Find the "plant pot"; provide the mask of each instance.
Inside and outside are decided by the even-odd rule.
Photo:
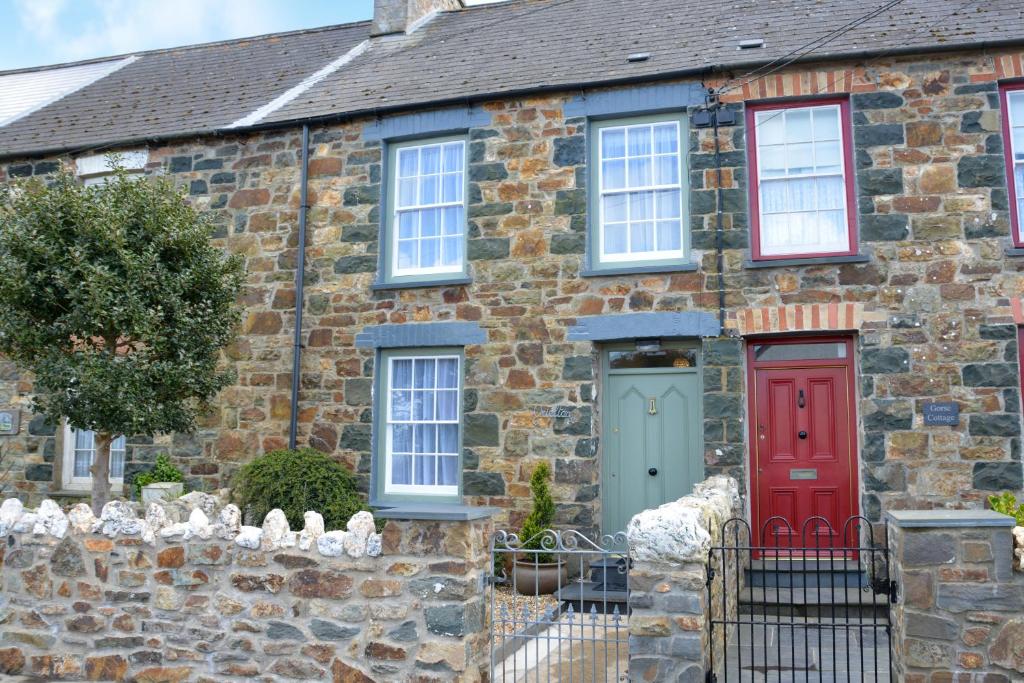
[[[555,562],[545,563],[537,563],[533,561],[524,559],[516,559],[513,569],[513,583],[517,592],[523,595],[548,595],[567,585],[568,577],[568,568],[565,562],[560,560]]]
[[[172,500],[181,496],[183,492],[183,484],[179,482],[154,482],[154,483],[143,486],[141,492],[141,499],[143,504],[147,505],[152,502],[162,502]]]

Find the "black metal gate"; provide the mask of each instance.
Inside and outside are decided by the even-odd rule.
[[[723,525],[719,542],[709,550],[708,569],[709,680],[718,683],[749,681],[828,681],[887,682],[891,679],[891,639],[890,606],[895,599],[896,587],[890,576],[886,529],[859,516],[848,518],[839,534],[824,517],[810,517],[798,531],[782,517],[769,518],[755,535],[746,521],[732,518]]]

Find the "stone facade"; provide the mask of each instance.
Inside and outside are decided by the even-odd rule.
[[[280,511],[271,512],[263,528],[238,527],[239,513],[232,505],[219,510],[213,497],[193,493],[188,500],[198,506],[154,504],[141,519],[125,503],[109,503],[97,521],[86,506],[76,506],[67,517],[48,500],[36,511],[22,510],[18,500],[7,500],[0,511],[0,526],[6,541],[0,551],[2,590],[0,604],[0,678],[26,676],[34,679],[128,681],[174,683],[182,681],[333,681],[340,683],[383,681],[480,681],[486,654],[482,578],[489,565],[490,521],[388,521],[378,536],[368,512],[354,516],[347,531],[324,532],[322,517],[310,511],[302,533],[290,532]]]
[[[943,514],[893,513],[889,529],[892,574],[899,586],[899,598],[893,610],[893,661],[895,674],[905,683],[925,683],[929,681],[982,681],[996,683],[1020,680],[1024,666],[1024,574],[1012,571],[1011,519],[995,513],[953,512]]]
[[[884,509],[945,506],[979,507],[992,490],[1022,490],[1019,375],[1013,302],[1024,295],[1020,258],[1008,254],[1009,227],[997,80],[1020,75],[1018,54],[949,53],[789,69],[731,91],[723,100],[740,114],[749,99],[849,92],[852,108],[860,252],[865,262],[751,267],[744,120],[720,130],[726,333],[699,341],[703,374],[704,458],[706,472],[748,480],[744,334],[836,329],[857,335],[859,376],[857,415],[862,512],[875,521]],[[384,145],[366,131],[380,129],[376,119],[317,126],[312,130],[307,286],[299,422],[301,440],[351,465],[368,485],[371,462],[374,351],[353,344],[365,326],[443,321],[475,321],[486,333],[486,342],[466,347],[463,469],[465,502],[505,508],[504,522],[519,523],[529,505],[527,481],[536,461],[552,462],[559,523],[592,532],[600,520],[601,429],[599,344],[568,339],[567,330],[586,316],[637,312],[718,311],[715,220],[717,171],[711,129],[689,130],[690,220],[695,271],[584,276],[587,217],[587,118],[566,114],[579,109],[581,94],[568,92],[491,101],[472,106],[487,122],[468,129],[469,285],[373,290],[378,264]],[[167,437],[132,447],[132,469],[165,450],[184,468],[191,486],[221,487],[240,463],[286,442],[288,418],[299,190],[300,135],[296,129],[175,143],[150,150],[150,172],[169,174],[218,223],[217,243],[247,257],[246,315],[239,341],[225,354],[240,376],[196,435]],[[29,419],[30,427],[8,445],[19,461],[13,486],[25,497],[37,499],[56,487],[60,438]],[[957,427],[922,427],[921,404],[930,400],[956,400],[963,416]],[[6,365],[0,372],[0,402],[27,407],[30,381]],[[0,170],[7,179],[53,171],[54,160],[12,162]],[[572,408],[573,421],[536,414],[539,405]],[[829,306],[850,310],[848,327],[829,326]],[[816,305],[826,314],[818,325],[795,326]]]

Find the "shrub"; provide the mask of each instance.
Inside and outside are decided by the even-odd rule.
[[[326,529],[343,529],[352,515],[367,509],[351,472],[319,451],[309,448],[294,450],[276,450],[257,458],[240,469],[233,481],[233,499],[243,512],[247,524],[260,525],[268,512],[279,507],[285,514],[292,529],[301,529],[304,525],[304,512],[312,510],[323,514]]]
[[[994,495],[989,496],[988,500],[992,510],[1014,517],[1018,526],[1024,526],[1024,503],[1018,504],[1014,495],[1008,492],[1006,492],[998,496]]]
[[[178,468],[171,464],[169,457],[165,454],[161,454],[157,456],[154,467],[150,470],[137,473],[134,477],[133,482],[135,497],[139,501],[141,498],[142,488],[147,485],[158,482],[184,482],[184,475]]]
[[[555,506],[548,484],[551,474],[549,463],[541,462],[532,473],[530,483],[533,500],[533,507],[530,513],[525,519],[520,532],[520,538],[523,550],[543,550],[542,541],[546,536],[543,532],[551,528],[555,517]],[[554,562],[554,558],[551,553],[541,552],[531,552],[524,554],[527,559],[542,563]]]

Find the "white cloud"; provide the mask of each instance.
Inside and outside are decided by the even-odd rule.
[[[56,41],[56,58],[61,61],[74,60],[261,34],[276,31],[284,23],[283,4],[272,0],[139,0],[77,0],[73,9],[63,0],[17,0],[22,28],[41,39]],[[81,16],[90,17],[82,22]]]

